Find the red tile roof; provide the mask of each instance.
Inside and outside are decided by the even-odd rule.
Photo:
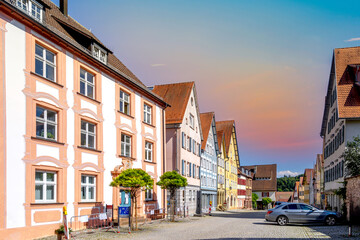
[[[216,124],[216,129],[219,131],[223,131],[224,133],[225,140],[226,154],[228,154],[231,140],[233,129],[235,123],[234,120],[230,120],[226,121],[217,121]]]
[[[200,118],[203,135],[203,139],[202,143],[201,148],[202,149],[204,150],[206,146],[207,140],[210,130],[212,126],[212,121],[214,118],[214,112],[210,112],[206,113],[200,113]]]
[[[254,178],[252,182],[253,184],[253,188],[252,186],[253,191],[277,191],[277,166],[276,164],[273,164],[269,165],[263,165],[243,166],[243,167],[249,170],[253,170],[254,172]],[[255,178],[270,178],[270,180],[259,180]]]
[[[355,78],[356,66],[360,65],[360,47],[350,47],[348,48],[340,48],[334,49],[330,75],[328,84],[328,88],[326,97],[321,131],[321,136],[325,136],[327,124],[334,81],[336,82],[337,99],[338,109],[338,118],[360,118],[360,87],[355,85]]]
[[[288,202],[291,197],[293,194],[293,192],[277,192],[276,191],[275,196],[276,201],[287,202]]]
[[[178,124],[182,123],[191,92],[195,86],[194,82],[184,82],[182,83],[176,83],[172,84],[158,85],[154,86],[153,92],[164,99],[164,101],[172,106],[166,109],[166,124]]]
[[[360,65],[360,47],[353,47],[349,48],[334,49],[335,68],[335,72],[337,88],[339,118],[360,118],[360,92],[358,88],[354,85],[355,79],[354,72],[354,68],[350,65]]]
[[[91,31],[83,26],[70,16],[66,16],[60,11],[59,7],[50,0],[41,0],[40,2],[45,5],[45,12],[42,24],[34,20],[34,22],[52,33],[52,35],[59,37],[63,40],[65,44],[69,43],[71,45],[80,50],[83,54],[92,59],[99,62],[99,64],[103,64],[99,61],[93,57],[89,46],[85,46],[85,42],[89,45],[93,41],[97,43],[101,47],[108,51],[107,63],[105,65],[115,73],[120,75],[137,86],[143,91],[151,97],[154,97],[162,101],[162,99],[160,99],[150,91],[147,88],[136,76],[133,72],[128,69],[113,53],[113,52],[106,47]],[[20,10],[13,6],[12,0],[4,0],[7,4],[21,14],[25,14]],[[77,37],[71,33],[76,32],[78,33]],[[33,18],[27,17],[31,20]]]

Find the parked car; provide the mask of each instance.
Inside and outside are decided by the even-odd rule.
[[[274,207],[276,207],[286,202],[276,201],[274,205]]]
[[[334,212],[325,210],[321,210],[312,206],[306,204],[300,203],[284,203],[272,209],[268,210],[264,220],[272,222],[276,222],[280,225],[283,226],[289,223],[306,223],[323,222],[330,226],[335,225],[338,220],[341,216],[339,213]]]

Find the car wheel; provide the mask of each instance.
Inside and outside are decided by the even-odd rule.
[[[335,216],[329,216],[327,217],[326,217],[325,221],[326,225],[331,226],[335,225],[336,224],[336,220]]]
[[[279,216],[277,219],[277,223],[281,226],[285,226],[288,222],[288,218],[285,216]]]

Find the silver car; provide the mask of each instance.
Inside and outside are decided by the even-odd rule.
[[[280,205],[273,209],[269,209],[265,217],[266,221],[276,222],[280,225],[283,226],[289,223],[306,223],[323,222],[330,226],[335,225],[337,221],[340,217],[340,214],[332,211],[321,210],[309,205],[301,203],[284,203]]]

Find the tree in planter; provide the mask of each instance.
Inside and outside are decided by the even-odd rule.
[[[257,199],[259,198],[257,194],[253,193],[252,194],[252,203],[253,209],[257,209]]]
[[[138,228],[137,215],[137,201],[138,195],[141,191],[142,190],[148,189],[152,189],[153,185],[153,181],[151,178],[151,176],[141,169],[127,169],[115,178],[113,180],[110,185],[110,186],[117,187],[123,187],[127,189],[127,192],[130,192],[131,202],[131,206],[132,210],[131,213],[131,217],[133,217],[133,213],[135,212],[135,227],[133,226],[133,222],[131,219],[131,225],[133,230],[137,230]]]
[[[174,171],[169,171],[165,173],[160,177],[160,181],[155,184],[160,185],[162,189],[166,189],[170,194],[170,219],[173,223],[174,220],[175,212],[175,198],[176,190],[180,188],[180,187],[184,187],[187,186],[187,180],[186,178],[181,176],[178,172]]]
[[[264,206],[266,206],[266,209],[271,202],[272,202],[271,198],[265,197],[266,198],[262,198],[263,207]]]

